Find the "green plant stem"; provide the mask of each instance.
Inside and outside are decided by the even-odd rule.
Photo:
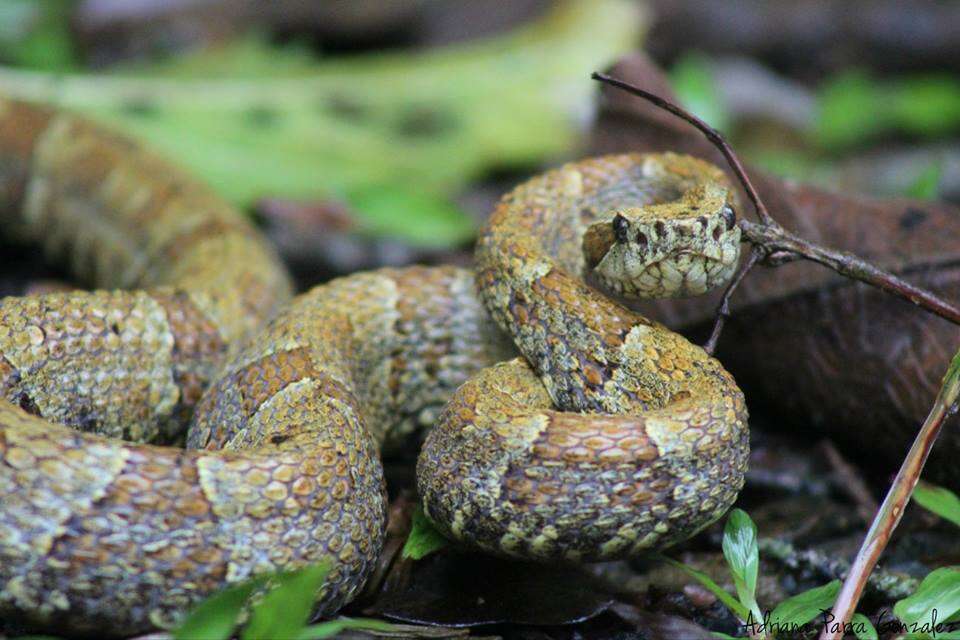
[[[726,321],[730,316],[729,302],[733,293],[750,271],[763,260],[765,254],[763,248],[755,244],[747,259],[740,265],[739,269],[724,292],[716,312],[716,318],[709,338],[703,347],[708,354],[713,355],[718,341]]]

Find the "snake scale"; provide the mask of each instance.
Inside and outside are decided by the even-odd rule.
[[[0,214],[6,234],[40,244],[97,290],[4,298],[0,308],[0,614],[64,630],[125,634],[174,625],[191,606],[221,587],[258,574],[325,560],[333,568],[318,598],[318,612],[331,613],[359,593],[385,537],[386,497],[379,447],[385,440],[431,424],[418,460],[418,486],[427,516],[451,538],[493,553],[527,559],[584,561],[621,557],[681,540],[723,515],[741,488],[748,450],[745,402],[732,377],[703,350],[598,290],[628,296],[696,295],[729,279],[738,259],[739,229],[734,223],[732,192],[718,168],[675,154],[610,156],[573,163],[534,178],[504,197],[479,240],[475,272],[449,267],[387,269],[343,277],[292,299],[287,273],[256,230],[216,196],[137,144],[75,116],[10,99],[0,101]],[[143,443],[184,441],[186,448]]]

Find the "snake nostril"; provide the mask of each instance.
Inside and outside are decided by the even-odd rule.
[[[732,229],[736,223],[736,217],[735,213],[731,207],[727,205],[725,205],[721,212],[721,214],[726,222],[726,226],[727,230],[732,230]]]
[[[637,237],[637,244],[642,247],[646,248],[648,244],[648,239],[646,235],[642,232],[638,232]]]
[[[628,242],[629,221],[624,216],[618,213],[614,217],[612,221],[612,226],[617,242],[624,243]]]
[[[666,233],[666,229],[665,224],[661,221],[657,221],[654,226],[656,232],[659,237],[663,237]]]

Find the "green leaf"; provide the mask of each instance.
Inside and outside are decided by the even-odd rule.
[[[730,118],[718,91],[712,68],[708,57],[698,53],[687,53],[679,60],[669,72],[671,84],[681,103],[687,106],[689,110],[716,129],[723,130],[729,128]]]
[[[34,0],[8,0],[0,4],[0,53],[13,44],[23,39],[24,33],[28,32],[41,16],[40,8]]]
[[[672,566],[685,572],[699,582],[719,599],[732,613],[742,620],[746,620],[750,613],[747,607],[737,601],[734,597],[721,587],[706,574],[683,563],[665,556],[659,556],[661,560]]]
[[[402,558],[418,560],[448,545],[446,538],[436,529],[423,512],[421,507],[417,506],[413,513],[411,530],[402,550]]]
[[[809,622],[825,610],[829,610],[833,605],[841,587],[841,582],[837,579],[828,584],[802,592],[784,600],[777,605],[771,615],[771,621],[782,626],[802,625]]]
[[[819,113],[816,119],[817,127],[816,136],[821,146],[828,148],[841,148],[850,146],[869,138],[886,126],[884,112],[877,112],[877,105],[882,103],[876,85],[864,71],[852,70],[836,76],[821,86],[819,100]]]
[[[536,19],[506,33],[416,53],[387,52],[309,60],[302,48],[275,48],[258,40],[186,60],[182,68],[174,61],[139,67],[136,74],[48,74],[0,67],[0,82],[6,95],[54,103],[78,111],[137,136],[197,176],[234,203],[246,208],[264,196],[347,200],[359,211],[359,223],[372,233],[395,233],[412,243],[454,247],[473,233],[473,221],[454,204],[470,183],[498,169],[527,169],[568,155],[575,149],[595,97],[596,86],[588,77],[638,44],[643,15],[630,0],[565,0],[554,3]]]
[[[914,75],[881,82],[860,69],[841,73],[823,84],[820,92],[816,134],[817,141],[825,148],[836,150],[863,143],[880,135],[898,132],[927,137],[946,135],[960,128],[960,81],[949,75]]]
[[[175,640],[225,640],[231,637],[241,611],[253,592],[265,584],[269,576],[258,576],[252,579],[225,589],[211,596],[196,606],[172,633]]]
[[[946,488],[929,483],[921,480],[914,489],[912,499],[918,504],[942,518],[960,527],[960,498],[953,492]]]
[[[722,545],[724,555],[735,578],[740,579],[751,596],[755,594],[759,563],[759,552],[756,527],[747,513],[740,509],[734,509],[730,512],[725,526]]]
[[[851,619],[854,635],[860,640],[879,640],[878,633],[871,621],[864,615],[856,612]]]
[[[915,625],[923,630],[923,624],[930,625],[935,621],[943,622],[960,611],[960,566],[938,568],[924,578],[914,594],[894,604],[894,614],[908,627]]]
[[[905,77],[890,83],[888,90],[891,96],[889,107],[895,116],[897,128],[916,135],[933,136],[945,135],[956,129],[960,118],[960,81],[948,74],[926,74]]]
[[[759,553],[756,527],[747,513],[740,509],[733,509],[728,517],[725,527],[722,544],[723,552],[731,572],[740,602],[752,611],[756,620],[762,620],[763,616],[756,601],[756,587],[759,564]]]
[[[750,154],[750,161],[768,171],[782,177],[790,178],[809,182],[814,178],[817,167],[816,163],[806,154],[791,150],[766,148],[752,150]]]
[[[183,53],[171,58],[146,62],[136,61],[118,66],[113,69],[126,75],[147,74],[155,77],[176,78],[207,77],[262,78],[266,79],[310,74],[316,69],[317,60],[308,43],[293,41],[280,44],[272,42],[268,34],[253,32],[217,45]]]
[[[318,592],[322,586],[330,569],[328,563],[319,563],[275,576],[271,581],[275,585],[252,609],[249,621],[242,631],[241,640],[260,640],[291,639],[297,637],[309,619],[316,605]]]
[[[4,0],[0,5],[0,58],[13,64],[39,70],[54,72],[68,71],[76,66],[77,59],[69,23],[72,11],[70,4],[61,0]]]
[[[943,163],[939,159],[930,163],[919,172],[913,183],[904,190],[904,195],[910,197],[921,199],[931,200],[936,199],[939,194],[939,184],[942,176],[943,168]]]
[[[347,200],[360,215],[361,230],[372,235],[406,239],[419,246],[449,247],[465,243],[474,237],[476,231],[472,218],[451,203],[407,189],[391,187],[386,184],[348,194]]]
[[[302,629],[296,637],[296,640],[318,640],[334,637],[342,631],[347,630],[362,630],[391,632],[395,631],[394,625],[379,620],[359,618],[338,618],[338,619],[309,626]]]
[[[955,354],[947,371],[944,376],[941,385],[942,400],[948,411],[960,398],[960,349]]]

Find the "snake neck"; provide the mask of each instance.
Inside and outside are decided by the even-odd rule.
[[[700,379],[713,376],[717,368],[703,350],[586,284],[588,265],[581,248],[586,230],[613,209],[678,198],[677,183],[649,177],[651,161],[669,162],[672,156],[627,155],[603,157],[566,166],[531,180],[504,197],[477,244],[478,285],[481,298],[500,326],[511,334],[517,346],[539,374],[558,410],[618,413],[662,407],[675,398],[689,397],[691,387],[714,388]]]

